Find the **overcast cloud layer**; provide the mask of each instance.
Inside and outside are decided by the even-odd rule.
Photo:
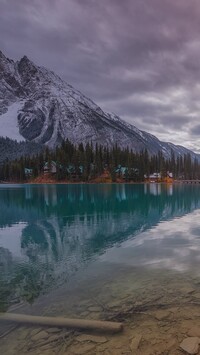
[[[184,145],[200,153],[200,122],[199,118],[200,106],[200,4],[199,0],[25,0],[0,0],[0,48],[9,58],[18,59],[25,54],[37,64],[52,69],[64,79],[92,99],[104,109],[109,112],[114,112],[129,122],[144,130],[156,135],[160,139]]]

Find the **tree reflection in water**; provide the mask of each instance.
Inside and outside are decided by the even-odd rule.
[[[32,303],[40,294],[67,282],[76,271],[95,260],[113,246],[118,245],[157,225],[161,221],[165,221],[186,214],[200,207],[200,190],[198,186],[170,186],[154,184],[146,185],[111,185],[23,185],[1,186],[0,191],[0,209],[5,212],[0,215],[0,309],[6,310],[11,301],[15,302],[22,299]],[[20,255],[15,255],[15,250],[4,244],[3,239],[4,232],[23,222],[24,226],[20,235]],[[12,234],[10,244],[16,236]]]

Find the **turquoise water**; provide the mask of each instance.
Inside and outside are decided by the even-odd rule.
[[[92,281],[101,287],[107,281],[120,280],[124,287],[124,275],[132,273],[136,275],[148,272],[148,279],[156,272],[174,272],[184,274],[198,271],[200,255],[200,187],[193,185],[162,185],[158,184],[142,185],[115,184],[97,185],[0,185],[0,310],[7,310],[9,306],[22,301],[32,305],[46,295],[50,295],[51,302],[67,292],[71,292],[71,298],[77,296],[77,286],[85,288],[88,283]]]

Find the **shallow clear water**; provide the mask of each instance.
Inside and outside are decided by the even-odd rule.
[[[126,321],[127,310],[138,305],[144,310],[147,303],[159,309],[160,303],[176,307],[188,301],[188,295],[195,295],[193,301],[198,299],[200,280],[199,272],[200,254],[200,187],[196,185],[172,185],[150,184],[130,185],[126,184],[78,185],[0,185],[0,309],[4,310],[23,301],[21,312],[37,314],[78,316],[84,318],[122,320]]]

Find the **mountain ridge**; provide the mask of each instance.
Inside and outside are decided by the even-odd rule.
[[[38,143],[47,145],[52,148],[60,144],[63,139],[68,139],[75,144],[91,142],[97,143],[111,147],[116,143],[122,148],[128,147],[136,152],[147,149],[150,154],[156,154],[161,150],[165,158],[171,157],[171,149],[176,156],[190,153],[192,158],[196,158],[200,159],[200,155],[193,152],[186,148],[167,142],[162,142],[156,137],[147,132],[140,130],[136,127],[124,121],[118,116],[112,113],[105,112],[91,100],[63,80],[53,72],[43,67],[35,65],[27,56],[23,56],[18,62],[8,58],[0,51],[0,136],[7,137],[13,139]]]

